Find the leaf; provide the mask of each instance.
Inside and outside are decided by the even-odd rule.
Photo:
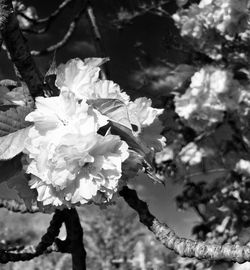
[[[7,181],[7,186],[12,189],[16,190],[17,193],[19,197],[23,200],[25,204],[28,209],[31,209],[32,205],[32,202],[36,200],[37,194],[36,190],[30,188],[28,184],[29,178],[28,179],[28,175],[25,174],[24,171],[20,171],[12,177]]]
[[[22,85],[13,89],[12,91],[9,91],[2,96],[0,98],[0,103],[2,103],[5,105],[11,105],[26,106],[33,107],[34,105],[34,101],[30,94],[29,90],[26,84],[24,83],[22,83]]]
[[[250,228],[248,227],[243,227],[238,234],[238,238],[241,245],[245,245],[250,242]]]
[[[6,160],[10,159],[14,157],[18,154],[22,152],[24,148],[25,139],[27,138],[30,127],[26,127],[28,128],[21,129],[15,132],[9,134],[5,136],[0,137],[0,160]]]
[[[129,119],[127,107],[123,102],[117,99],[90,99],[92,100],[88,100],[88,104],[91,105],[100,112],[104,115],[106,115],[113,122],[120,123],[118,124],[122,125],[132,131],[132,127]]]
[[[57,67],[55,58],[55,54],[54,54],[52,62],[49,69],[46,73],[44,79],[44,81],[47,87],[45,87],[48,92],[49,96],[58,96],[60,92],[60,89],[56,87],[55,83],[57,75]]]
[[[164,183],[164,182],[156,176],[154,167],[153,162],[153,160],[154,152],[145,145],[139,138],[134,136],[131,130],[124,126],[118,123],[110,121],[111,130],[111,134],[118,135],[123,140],[127,143],[130,149],[137,153],[136,163],[138,168],[141,165],[144,169],[146,174],[152,179],[156,182],[165,184]]]
[[[186,4],[187,4],[188,0],[176,0],[176,3],[180,9],[182,7]]]
[[[18,82],[17,82],[13,80],[7,79],[2,80],[0,82],[0,86],[4,86],[10,88],[8,89],[13,88],[18,86]]]
[[[4,161],[0,161],[0,182],[2,182],[7,181],[7,180],[15,175],[22,170],[21,155],[18,155],[16,156],[10,160]]]
[[[102,65],[110,60],[107,56],[106,58],[85,58],[84,61],[85,64],[88,65],[95,67],[101,66]]]
[[[3,98],[9,91],[9,89],[7,87],[3,86],[0,85],[0,104],[4,104],[3,99]]]
[[[1,106],[0,107],[0,137],[5,136],[18,130],[21,129],[28,127],[31,123],[25,121],[25,117],[32,111],[32,108],[28,107],[19,106],[11,105],[3,105]]]

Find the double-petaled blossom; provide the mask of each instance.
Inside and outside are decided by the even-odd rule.
[[[191,5],[188,9],[183,9],[176,13],[173,17],[177,25],[177,26],[181,28],[181,33],[183,36],[187,36],[198,39],[205,36],[207,31],[213,29],[227,38],[231,38],[237,34],[244,33],[248,28],[248,22],[249,16],[248,11],[249,1],[247,0],[233,1],[235,0],[202,0],[199,4],[195,4]]]
[[[150,127],[162,110],[151,108],[151,100],[142,97],[131,102],[128,95],[120,89],[118,85],[111,81],[99,79],[100,65],[104,63],[105,59],[97,58],[87,59],[83,61],[77,58],[71,60],[57,68],[56,85],[60,91],[60,96],[46,98],[40,97],[36,98],[36,109],[26,117],[26,121],[34,122],[34,126],[30,130],[25,145],[26,160],[24,164],[27,173],[31,174],[30,187],[37,190],[38,195],[37,200],[46,205],[52,205],[56,206],[84,204],[92,202],[99,203],[108,202],[119,188],[119,180],[122,175],[122,163],[129,157],[128,145],[118,136],[112,135],[108,132],[104,135],[99,130],[106,125],[110,119],[108,114],[98,110],[98,106],[92,107],[91,101],[96,100],[103,102],[114,99],[122,102],[128,112],[128,119],[131,124],[137,127],[134,132],[135,136],[143,136],[143,130]],[[156,144],[151,136],[148,145],[158,151],[162,150],[163,140],[157,133]]]
[[[118,183],[122,173],[121,168],[122,163],[128,156],[128,145],[117,136],[111,135],[103,136],[97,133],[98,129],[107,123],[107,119],[97,111],[87,104],[84,100],[78,101],[72,93],[68,93],[62,92],[60,96],[47,98],[39,97],[36,100],[36,109],[27,116],[25,120],[34,122],[34,126],[30,129],[29,136],[26,142],[26,147],[24,151],[27,155],[27,163],[26,172],[31,174],[30,187],[36,189],[38,193],[37,200],[42,202],[45,205],[52,205],[56,206],[88,203],[96,200],[106,202],[112,198],[113,194],[117,191]]]
[[[250,176],[250,161],[248,160],[241,159],[236,163],[235,167],[235,171],[248,177]]]
[[[131,101],[128,95],[120,89],[119,85],[109,80],[99,79],[99,75],[100,69],[99,65],[103,63],[104,59],[98,58],[88,59],[84,61],[78,58],[69,61],[65,64],[60,65],[57,70],[56,84],[62,93],[65,92],[69,92],[75,94],[76,98],[80,100],[105,99],[117,99],[121,101],[126,105],[128,112],[129,120],[136,128],[134,135],[137,136],[141,135],[145,137],[149,127],[163,111],[163,109],[156,109],[151,107],[152,103],[150,99],[144,97],[136,99],[135,101]],[[164,144],[164,140],[160,133],[159,129],[154,128],[151,133],[150,140],[146,139],[146,143],[148,143],[149,147],[153,147],[157,151],[161,151]]]
[[[92,60],[83,61],[78,58],[69,60],[66,64],[61,64],[57,69],[57,76],[55,84],[59,88],[61,92],[71,92],[75,94],[76,98],[80,100],[85,99],[85,100],[92,99],[105,98],[114,99],[118,99],[122,101],[127,104],[129,101],[129,96],[124,92],[122,92],[118,84],[116,84],[112,81],[99,79],[100,65],[105,61],[100,58],[94,58],[93,62]]]
[[[190,143],[186,145],[186,146],[182,148],[179,154],[180,160],[184,163],[191,165],[195,165],[200,163],[205,155],[205,151],[201,148],[200,148],[193,142]]]
[[[183,95],[175,97],[175,109],[177,114],[188,122],[192,128],[199,132],[204,131],[208,127],[223,120],[224,114],[226,110],[234,110],[238,108],[239,83],[233,79],[232,72],[212,66],[208,66],[195,73],[191,80],[190,86]]]

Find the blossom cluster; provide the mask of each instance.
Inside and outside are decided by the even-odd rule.
[[[117,135],[111,134],[109,129],[103,133],[99,130],[105,127],[111,119],[100,110],[92,105],[91,101],[118,100],[127,107],[129,123],[138,126],[134,136],[139,136],[143,133],[143,129],[153,123],[155,119],[162,111],[151,107],[151,101],[146,98],[141,98],[131,101],[128,95],[120,89],[118,85],[111,81],[99,78],[100,66],[104,60],[97,58],[83,60],[73,59],[58,67],[55,84],[60,91],[60,95],[55,97],[36,97],[36,109],[26,116],[26,121],[35,123],[29,131],[24,150],[25,155],[24,167],[27,173],[31,175],[29,183],[31,189],[36,189],[38,194],[37,199],[44,205],[67,206],[90,203],[105,203],[111,200],[118,188],[120,179],[122,175],[122,164],[129,156],[128,144]]]
[[[238,108],[241,89],[239,82],[233,79],[233,75],[230,71],[212,66],[205,66],[191,77],[191,83],[189,87],[183,95],[175,97],[175,110],[178,115],[187,121],[190,126],[198,132],[201,132],[209,128],[214,124],[222,121],[226,111],[232,111]]]
[[[248,12],[249,2],[248,0],[242,0],[238,1],[230,0],[203,0],[198,4],[193,4],[187,9],[182,9],[173,15],[173,20],[174,19],[177,25],[181,30],[181,35],[185,36],[189,36],[193,38],[200,39],[204,36],[204,32],[210,29],[214,29],[222,35],[229,38],[241,33],[245,32],[248,27],[248,22],[249,16]]]

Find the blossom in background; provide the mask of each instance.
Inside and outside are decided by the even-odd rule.
[[[55,206],[77,204],[84,204],[93,201],[97,198],[99,203],[101,194],[104,202],[109,201],[117,190],[119,180],[121,176],[121,164],[128,156],[128,145],[117,136],[112,135],[102,136],[97,133],[98,129],[106,124],[106,117],[103,116],[84,101],[80,102],[76,99],[72,93],[61,93],[61,96],[48,98],[38,97],[36,100],[36,110],[30,113],[25,119],[34,123],[34,127],[31,128],[24,152],[27,154],[27,161],[26,172],[31,174],[30,187],[36,189],[38,193],[37,200],[42,202],[45,205],[53,205]]]
[[[235,171],[239,173],[243,174],[249,177],[250,175],[250,161],[248,160],[241,159],[236,163],[235,167]]]
[[[196,144],[192,142],[186,145],[186,146],[182,148],[179,154],[180,159],[182,162],[192,166],[193,165],[199,164],[202,160],[202,159],[205,155],[205,151],[201,148],[198,148],[197,144]]]
[[[204,27],[202,22],[200,18],[199,20],[200,8],[195,4],[194,4],[189,7],[189,9],[182,9],[177,13],[173,14],[173,18],[176,24],[181,30],[181,35],[184,36],[188,36],[197,39],[201,39],[202,35],[203,35]]]
[[[236,34],[242,33],[246,31],[248,27],[248,22],[249,16],[248,11],[249,1],[247,0],[233,1],[235,0],[202,0],[199,4],[195,4],[191,5],[188,9],[181,9],[180,11],[173,15],[173,20],[174,19],[178,27],[181,28],[181,35],[199,39],[200,39],[207,34],[203,33],[210,29],[215,29],[219,33],[230,39],[232,37]]]
[[[214,124],[222,121],[226,110],[236,110],[238,107],[238,98],[240,85],[237,81],[233,80],[233,74],[229,71],[211,66],[207,66],[195,73],[191,80],[190,86],[183,95],[175,97],[175,110],[177,114],[188,122],[192,128],[199,132],[203,131],[207,128]]]

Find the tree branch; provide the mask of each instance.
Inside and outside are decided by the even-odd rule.
[[[54,242],[60,231],[60,228],[63,222],[63,218],[62,211],[56,209],[55,213],[45,234],[41,239],[40,243],[35,247],[31,246],[23,248],[25,249],[14,251],[10,251],[1,249],[0,252],[0,263],[4,263],[30,260],[44,253],[46,253],[56,251],[60,251],[55,244],[53,245]]]
[[[58,239],[57,240],[56,242],[59,248],[62,252],[66,252],[71,253],[72,257],[73,270],[85,270],[86,268],[86,253],[83,242],[83,231],[81,226],[79,217],[76,208],[71,208],[73,209],[66,209],[62,210],[62,215],[63,215],[67,233],[67,237],[66,240],[62,241]]]
[[[72,22],[71,22],[67,31],[63,38],[58,42],[57,43],[46,48],[40,51],[36,51],[36,50],[31,51],[31,55],[36,56],[42,56],[47,54],[52,53],[56,50],[57,50],[61,48],[65,45],[66,45],[68,41],[69,41],[76,27],[78,22],[81,18],[81,17],[86,10],[87,5],[87,1],[83,1],[82,7],[81,8],[77,15],[74,18]]]
[[[65,0],[59,5],[57,9],[48,16],[40,19],[36,19],[30,18],[30,17],[26,15],[21,12],[18,13],[18,15],[20,15],[31,22],[33,22],[35,24],[48,23],[52,20],[57,16],[58,16],[63,9],[72,2],[76,0]]]
[[[87,8],[87,17],[92,30],[93,35],[94,37],[96,50],[99,57],[107,57],[105,48],[103,44],[101,34],[99,30],[92,6],[91,7],[90,2]],[[109,78],[109,72],[105,63],[101,68],[101,73],[102,79],[107,79],[108,76]]]
[[[187,257],[201,259],[214,260],[218,261],[222,260],[243,263],[250,260],[250,247],[246,246],[235,245],[227,244],[222,245],[216,244],[210,244],[205,242],[192,240],[178,237],[173,230],[170,229],[167,224],[161,223],[150,213],[147,204],[139,199],[135,190],[132,190],[125,186],[119,193],[129,205],[132,208],[139,214],[140,222],[147,226],[149,230],[153,232],[158,240],[166,247],[174,251],[178,254],[183,257]]]
[[[43,79],[34,61],[31,56],[26,40],[22,34],[12,6],[11,0],[0,0],[0,11],[1,9],[0,18],[3,16],[0,22],[0,30],[7,49],[10,55],[11,59],[13,63],[17,68],[24,81],[25,81],[33,98],[40,95],[43,95]]]
[[[59,5],[57,9],[48,16],[44,18],[39,19],[35,19],[31,18],[23,13],[21,12],[16,13],[21,16],[25,19],[31,22],[35,25],[43,24],[46,23],[46,25],[44,28],[38,29],[23,29],[24,33],[25,32],[36,34],[42,34],[46,32],[50,28],[51,24],[61,12],[67,6],[72,2],[76,0],[65,0]]]

